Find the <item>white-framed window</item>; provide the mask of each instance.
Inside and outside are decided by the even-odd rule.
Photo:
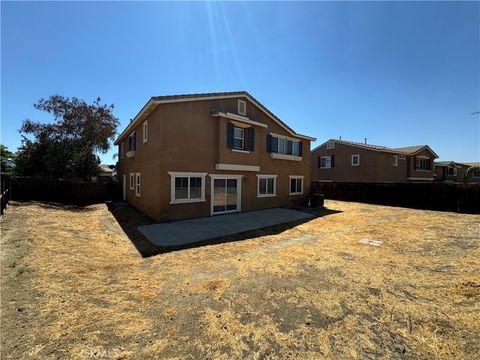
[[[277,175],[257,175],[257,196],[258,198],[263,197],[275,197],[276,195],[276,183]]]
[[[148,122],[147,120],[143,122],[143,143],[146,143],[148,140]]]
[[[139,172],[135,174],[136,179],[135,184],[135,193],[137,197],[140,197],[141,193],[141,175]]]
[[[398,166],[398,163],[399,159],[398,155],[393,155],[393,166]]]
[[[360,164],[360,155],[358,154],[354,154],[356,155],[352,155],[351,160],[351,165],[354,166],[359,166]]]
[[[123,140],[120,144],[120,159],[124,159],[125,149],[124,143]]]
[[[128,151],[135,151],[136,149],[136,132],[134,131],[129,135],[128,142]]]
[[[129,186],[130,190],[135,190],[135,174],[133,173],[129,173]]]
[[[246,116],[246,101],[242,100],[238,100],[238,114]]]
[[[289,176],[289,195],[299,195],[303,194],[303,182],[304,176]]]
[[[199,202],[205,201],[205,177],[207,173],[172,172],[169,172],[171,179],[171,204]]]
[[[458,168],[454,167],[453,174],[455,176],[457,176],[457,169]]]
[[[333,141],[329,141],[328,143],[327,141],[326,148],[329,149],[334,149],[335,147],[335,142]]]
[[[331,156],[324,156],[320,158],[320,168],[331,168]]]
[[[234,127],[233,147],[235,149],[237,149],[244,150],[245,140],[245,129],[238,127]]]
[[[283,155],[301,156],[300,152],[301,144],[300,146],[301,141],[279,136],[277,135],[272,135],[272,152]]]
[[[430,160],[429,158],[423,157],[417,157],[416,162],[416,169],[419,170],[428,170],[428,163]]]

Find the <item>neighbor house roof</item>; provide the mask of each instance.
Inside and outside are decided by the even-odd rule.
[[[137,124],[160,104],[165,103],[169,103],[189,101],[197,101],[215,99],[220,99],[242,97],[247,99],[255,105],[289,133],[294,136],[308,140],[315,141],[316,138],[311,137],[297,133],[287,125],[251,95],[245,91],[236,91],[234,92],[200,93],[194,94],[185,94],[158,96],[152,97],[144,106],[118,138],[115,142],[115,146],[128,135],[130,132]]]
[[[438,155],[427,145],[420,145],[404,147],[392,148],[384,146],[376,145],[365,143],[349,141],[345,140],[333,139],[329,139],[329,140],[316,147],[312,152],[316,150],[324,145],[328,142],[332,142],[344,144],[376,151],[385,152],[404,155],[414,155],[423,150],[424,149],[428,149],[434,156],[438,158]]]

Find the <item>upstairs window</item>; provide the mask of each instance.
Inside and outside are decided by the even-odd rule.
[[[234,149],[239,149],[244,150],[244,145],[245,143],[244,138],[245,132],[243,128],[234,127],[234,131],[233,146]]]
[[[331,141],[327,142],[326,148],[329,149],[334,149],[335,147],[335,142]]]
[[[360,164],[360,155],[358,154],[354,154],[356,155],[352,155],[351,160],[351,165],[354,166],[359,166]]]
[[[326,169],[327,168],[331,168],[333,165],[332,156],[324,156],[319,158],[319,162],[318,167]]]
[[[227,125],[227,147],[233,150],[238,150],[246,152],[250,152],[254,151],[254,127],[244,127],[236,126],[232,123],[230,121]]]
[[[130,135],[128,139],[128,151],[135,151],[136,149],[136,133],[134,130]]]
[[[238,100],[238,114],[245,116],[246,116],[246,101],[240,100]]]
[[[302,143],[301,141],[274,135],[268,135],[267,142],[267,150],[272,153],[275,153],[283,155],[288,155],[302,157]]]
[[[428,158],[417,158],[415,163],[416,165],[416,169],[419,170],[430,170],[430,159]]]
[[[125,148],[123,140],[120,144],[120,159],[124,159]]]
[[[398,166],[398,163],[399,159],[398,155],[393,155],[393,166]]]
[[[145,121],[143,123],[143,143],[146,143],[148,140],[148,123],[149,122]]]

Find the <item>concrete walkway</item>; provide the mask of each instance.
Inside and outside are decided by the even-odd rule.
[[[299,211],[280,208],[230,214],[164,223],[150,225],[146,225],[138,227],[141,233],[147,237],[147,239],[156,245],[163,247],[179,246],[221,237],[280,224],[311,218],[313,215]]]

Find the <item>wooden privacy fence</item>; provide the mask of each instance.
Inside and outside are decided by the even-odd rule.
[[[10,197],[11,192],[11,188],[10,184],[11,178],[10,174],[2,173],[0,173],[1,192],[0,199],[0,206],[1,208],[0,213],[0,217],[3,216],[5,210],[8,204]]]
[[[361,202],[414,208],[472,213],[480,213],[480,184],[472,184],[468,185],[458,184],[432,183],[362,183],[312,182],[311,190],[312,194],[318,193],[324,194],[326,199]]]
[[[87,182],[47,179],[49,178],[23,177],[11,177],[11,200],[31,200],[57,202],[62,203],[83,205],[103,202],[107,200],[120,200],[121,193],[119,184],[109,183]]]

